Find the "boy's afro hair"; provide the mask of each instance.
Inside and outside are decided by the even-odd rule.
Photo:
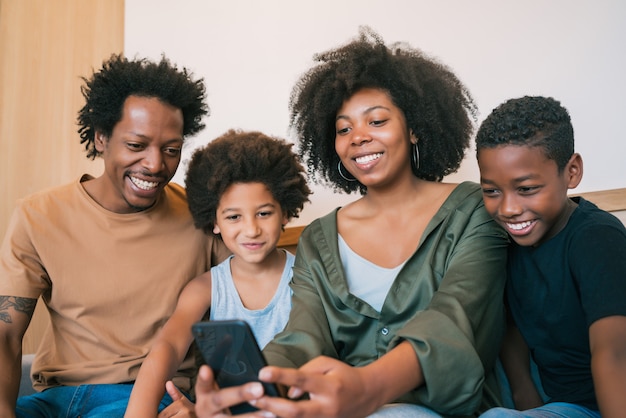
[[[234,183],[264,183],[289,219],[297,217],[311,193],[306,181],[304,169],[297,156],[291,149],[293,145],[281,139],[270,137],[260,132],[249,132],[237,130],[230,130],[223,135],[212,141],[204,147],[195,151],[188,166],[185,181],[189,205],[196,227],[207,233],[212,232],[216,219],[216,213],[222,194]]]

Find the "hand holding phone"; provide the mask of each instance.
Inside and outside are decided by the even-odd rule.
[[[258,373],[261,368],[266,366],[266,362],[249,326],[245,321],[237,320],[228,321],[205,321],[194,324],[192,330],[196,343],[206,363],[211,367],[217,383],[222,388],[226,387],[237,386],[254,381],[262,383],[266,396],[279,396],[277,386],[258,381]],[[233,415],[258,410],[248,403],[243,403],[230,408]]]

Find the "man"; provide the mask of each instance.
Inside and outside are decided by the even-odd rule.
[[[0,382],[0,416],[34,417],[39,416],[122,416],[135,378],[157,332],[175,308],[180,291],[188,281],[223,259],[228,252],[220,241],[194,227],[183,188],[169,183],[179,165],[184,139],[205,127],[200,120],[208,111],[204,84],[185,70],[179,70],[163,57],[159,63],[145,60],[130,60],[114,54],[81,88],[86,101],[78,116],[79,132],[89,158],[101,157],[104,161],[104,173],[96,179],[86,174],[73,183],[35,194],[19,201],[0,249]],[[52,320],[33,363],[32,374],[35,389],[41,392],[16,400],[21,370],[21,344],[39,295],[43,299]],[[174,379],[182,390],[190,389],[193,361],[184,363]],[[160,406],[161,411],[172,400],[166,396]]]

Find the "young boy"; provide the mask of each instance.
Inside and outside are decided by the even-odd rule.
[[[293,255],[276,247],[282,230],[291,218],[297,217],[310,193],[304,175],[304,171],[297,157],[291,150],[292,145],[258,132],[243,132],[231,130],[193,154],[186,177],[186,183],[189,206],[197,228],[219,235],[233,255],[217,266],[191,281],[182,291],[176,309],[161,331],[140,371],[130,398],[126,417],[156,417],[159,401],[163,396],[166,382],[182,361],[192,342],[191,325],[202,319],[210,307],[210,319],[243,319],[249,323],[261,348],[271,340],[286,324],[291,306],[291,293],[288,285],[292,275]]]
[[[482,417],[600,417],[624,416],[626,403],[626,229],[618,219],[581,198],[568,198],[568,190],[577,187],[583,175],[583,163],[580,155],[574,152],[573,130],[568,112],[555,99],[543,97],[525,97],[510,100],[496,108],[482,124],[477,134],[477,155],[486,210],[509,234],[512,240],[509,252],[506,297],[510,322],[501,353],[502,361],[509,380],[516,408],[525,412],[497,408],[486,412]],[[537,365],[542,385],[548,398],[545,404],[529,376],[529,353]]]

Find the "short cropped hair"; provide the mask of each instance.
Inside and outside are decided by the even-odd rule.
[[[523,145],[542,148],[548,158],[555,161],[560,173],[564,169],[574,152],[574,134],[569,113],[558,101],[550,97],[536,96],[526,96],[519,98],[511,99],[496,107],[482,123],[477,133],[476,140],[477,152],[484,148],[493,148],[503,145]]]
[[[206,100],[206,93],[203,79],[194,79],[192,74],[186,69],[180,70],[163,56],[158,63],[143,59],[130,60],[120,55],[112,55],[103,65],[101,69],[93,74],[89,79],[83,77],[84,85],[80,88],[86,103],[78,113],[78,132],[87,152],[87,158],[94,159],[101,154],[95,149],[95,132],[100,131],[109,139],[116,124],[121,120],[124,103],[129,96],[156,98],[163,102],[181,110],[183,117],[183,137],[195,134],[203,128],[202,118],[210,113]]]
[[[420,165],[415,175],[420,178],[438,181],[459,168],[474,130],[476,107],[468,90],[450,69],[416,49],[404,44],[393,44],[388,48],[379,36],[367,27],[361,27],[359,38],[345,45],[313,56],[318,63],[301,77],[293,89],[290,100],[291,125],[298,137],[300,153],[308,165],[308,172],[311,178],[318,183],[326,183],[336,190],[365,192],[365,187],[357,181],[350,182],[341,177],[337,169],[340,160],[335,151],[335,117],[344,102],[362,88],[378,88],[388,93],[392,101],[404,114],[409,130],[417,137],[420,156]]]
[[[189,206],[196,227],[207,233],[212,232],[216,219],[216,213],[222,195],[232,184],[257,182],[266,185],[273,196],[289,219],[298,217],[311,192],[306,181],[304,169],[297,154],[291,150],[293,145],[281,139],[268,136],[260,132],[248,132],[236,130],[230,130],[223,135],[215,139],[202,148],[195,151],[188,166],[185,181]]]

